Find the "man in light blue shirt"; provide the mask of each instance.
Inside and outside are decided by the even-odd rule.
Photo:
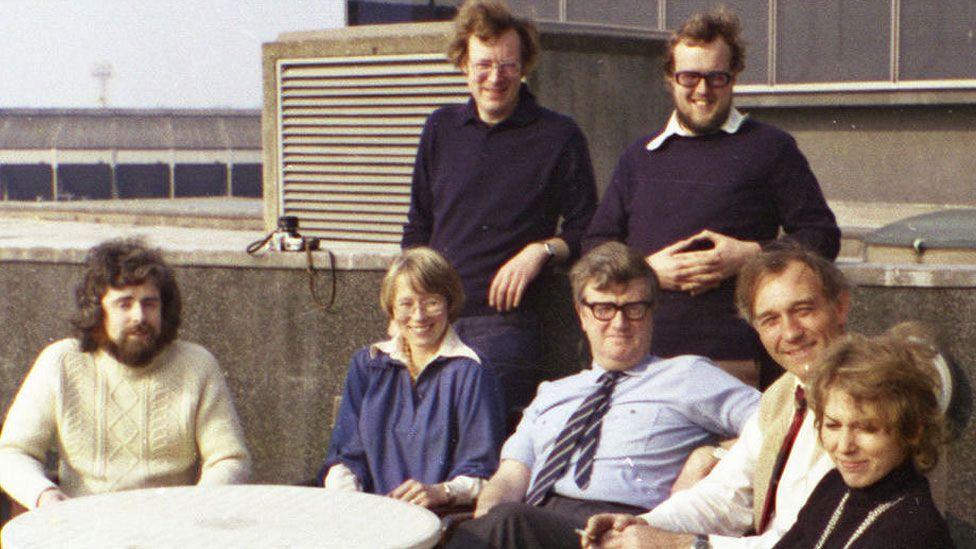
[[[639,253],[617,242],[607,242],[588,253],[570,272],[577,313],[592,350],[593,368],[539,387],[536,397],[526,409],[520,425],[503,447],[501,466],[483,490],[476,507],[474,520],[462,524],[449,542],[449,547],[579,547],[580,540],[573,530],[584,526],[589,516],[609,510],[651,509],[669,496],[670,489],[690,452],[700,445],[736,436],[756,408],[760,394],[696,355],[663,359],[649,355],[652,331],[652,313],[660,292],[655,275]]]

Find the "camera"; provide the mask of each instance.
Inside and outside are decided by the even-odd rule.
[[[320,245],[319,239],[314,237],[304,237],[298,231],[299,222],[297,216],[281,216],[278,220],[278,226],[276,231],[272,235],[270,243],[271,250],[282,251],[297,251],[299,252],[309,250],[314,251],[319,249]]]

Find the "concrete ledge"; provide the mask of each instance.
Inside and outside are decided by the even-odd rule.
[[[951,105],[960,104],[964,105],[976,103],[976,89],[882,89],[872,90],[856,89],[855,85],[848,89],[817,89],[817,84],[812,84],[807,91],[787,91],[760,86],[737,86],[736,91],[736,105],[744,108],[795,107],[878,106]]]
[[[238,230],[259,230],[263,228],[262,217],[262,200],[256,199],[221,197],[207,198],[169,199],[127,199],[55,202],[26,202],[16,201],[0,202],[0,218],[63,221],[149,226],[167,226]]]
[[[260,231],[240,231],[177,227],[113,225],[64,221],[29,220],[11,219],[0,216],[0,262],[26,262],[80,264],[89,249],[100,242],[113,238],[138,236],[163,249],[169,262],[176,266],[203,266],[303,270],[308,268],[306,254],[293,252],[281,253],[264,253],[254,256],[248,255],[245,250],[249,243],[262,239],[265,235]],[[334,253],[337,269],[346,271],[363,270],[385,270],[400,250],[397,246],[367,250],[355,245],[326,242],[322,244]],[[313,252],[314,268],[329,269],[330,261],[327,252]]]
[[[899,287],[914,288],[976,288],[976,266],[966,265],[927,265],[865,263],[841,260],[837,263],[853,286],[875,286],[895,288]]]

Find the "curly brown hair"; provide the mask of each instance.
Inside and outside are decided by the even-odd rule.
[[[666,76],[674,75],[674,50],[678,44],[685,43],[692,45],[699,45],[712,43],[715,39],[721,39],[730,47],[730,70],[733,75],[740,73],[745,67],[745,45],[740,36],[741,26],[738,16],[723,6],[719,6],[708,11],[697,12],[688,19],[672,34],[663,58],[663,71]]]
[[[531,71],[537,63],[540,48],[538,31],[532,21],[515,16],[503,0],[467,0],[460,8],[454,22],[454,35],[447,51],[448,58],[460,69],[464,70],[468,62],[468,42],[471,35],[487,42],[494,40],[510,30],[515,30],[519,37],[521,50],[521,68],[523,76]]]
[[[834,343],[813,373],[810,385],[810,402],[818,431],[823,421],[825,402],[828,392],[835,389],[845,392],[858,404],[869,403],[875,407],[883,420],[905,447],[917,470],[921,472],[929,471],[937,464],[940,445],[946,441],[945,421],[939,407],[937,395],[939,376],[932,364],[937,354],[931,332],[919,323],[902,323],[892,328],[882,335],[874,337],[851,334]]]
[[[141,238],[108,240],[89,250],[85,260],[86,269],[83,279],[75,289],[77,313],[71,321],[83,352],[95,351],[104,339],[104,313],[101,301],[110,287],[119,288],[153,282],[160,292],[162,324],[158,341],[160,348],[175,340],[181,321],[181,295],[172,270],[164,261],[160,250],[148,247]]]

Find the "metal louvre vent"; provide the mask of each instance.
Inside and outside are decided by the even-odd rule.
[[[278,129],[281,201],[279,212],[300,217],[301,233],[330,240],[384,245],[399,242],[409,206],[411,173],[422,127],[428,115],[440,106],[465,102],[469,96],[464,77],[443,54],[418,54],[283,60],[278,61],[279,103]]]

